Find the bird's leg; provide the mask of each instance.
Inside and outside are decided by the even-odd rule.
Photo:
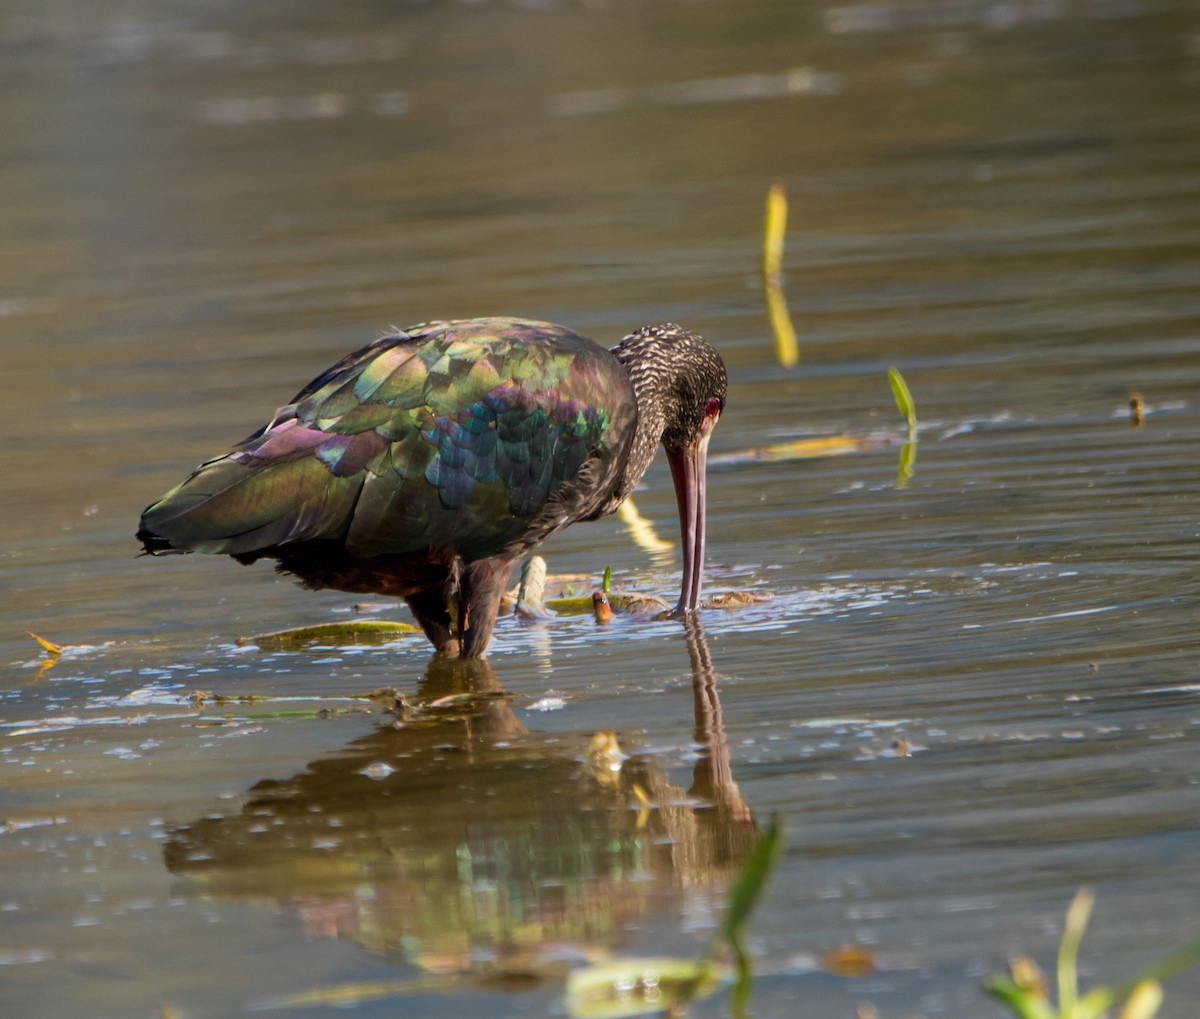
[[[405,600],[425,634],[437,651],[458,656],[460,644],[449,610],[449,602],[454,590],[447,590],[448,584],[437,587],[431,588],[406,596]]]
[[[462,641],[459,655],[464,658],[480,657],[487,648],[496,620],[501,599],[515,564],[515,560],[494,559],[473,561],[463,569],[460,579],[459,600],[460,624],[462,628]]]

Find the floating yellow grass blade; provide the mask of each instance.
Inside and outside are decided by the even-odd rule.
[[[672,549],[674,545],[669,541],[659,538],[652,523],[640,514],[631,498],[627,498],[620,506],[618,510],[619,517],[637,545],[654,556],[660,556]]]
[[[391,980],[342,984],[284,995],[257,1002],[252,1006],[255,1010],[272,1010],[319,1006],[347,1008],[374,1001],[443,989],[452,985],[449,978],[434,976],[408,980]]]
[[[777,181],[770,186],[767,195],[764,228],[763,263],[763,278],[764,294],[769,320],[775,340],[777,357],[783,367],[793,367],[799,360],[798,341],[782,288],[781,280],[783,249],[786,230],[788,204],[782,183]]]
[[[263,650],[296,650],[315,643],[370,644],[386,643],[407,634],[420,632],[419,628],[407,623],[377,620],[358,620],[347,622],[334,622],[237,638],[236,643],[240,646],[252,644]]]
[[[841,455],[861,450],[879,444],[877,440],[862,437],[840,436],[796,440],[712,456],[709,460],[710,465],[722,466],[756,462],[770,462],[818,458]]]
[[[797,337],[783,291],[779,286],[768,284],[764,289],[764,296],[766,301],[769,320],[775,340],[777,357],[783,367],[794,367],[799,361],[799,350]]]
[[[786,230],[788,207],[786,196],[782,182],[776,180],[770,186],[767,192],[764,230],[763,267],[764,282],[768,287],[780,285],[784,239]]]
[[[29,637],[30,637],[44,649],[50,656],[58,656],[62,654],[64,646],[50,641],[30,631],[25,631]]]
[[[636,782],[632,784],[632,789],[639,803],[639,809],[636,824],[638,830],[644,829],[649,820],[651,803],[648,795],[644,789]]]

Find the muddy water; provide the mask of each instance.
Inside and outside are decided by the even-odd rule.
[[[1200,44],[1187,6],[1116,1],[1046,5],[453,4],[384,8],[292,4],[287,21],[227,5],[10,5],[0,17],[0,335],[6,379],[0,562],[0,1014],[18,1016],[234,1015],[258,1006],[319,1016],[345,987],[363,1015],[547,1014],[558,1009],[566,972],[600,952],[695,954],[712,934],[730,876],[768,815],[783,814],[789,850],[755,922],[755,1016],[848,1015],[868,1001],[884,1016],[998,1016],[977,983],[1018,949],[1049,963],[1066,902],[1081,883],[1100,898],[1083,957],[1084,980],[1117,980],[1200,934],[1200,674],[1197,667],[1200,404]],[[676,318],[714,338],[731,368],[731,401],[711,446],[710,590],[762,589],[773,601],[704,615],[699,629],[621,618],[602,630],[584,616],[500,628],[486,666],[439,669],[420,643],[270,652],[235,645],[236,636],[349,617],[354,604],[227,561],[134,559],[137,512],[197,462],[248,432],[318,370],[389,324],[481,313],[558,320],[611,343],[639,322]],[[755,279],[762,194],[775,177],[792,198],[785,285],[802,342],[798,368],[778,368]],[[670,595],[679,573],[609,521],[571,529],[545,547],[552,571],[615,571],[617,583]],[[905,372],[922,421],[911,478],[897,483],[902,430],[884,375],[891,363]],[[757,461],[747,449],[839,435],[857,440],[853,453]],[[663,463],[636,496],[640,510],[669,538],[675,511]],[[849,943],[875,953],[875,974],[830,974],[823,953]],[[618,773],[587,758],[592,734],[613,728],[628,759]],[[1172,982],[1163,1016],[1193,1016],[1200,975]],[[49,669],[25,629],[70,646]],[[355,695],[392,686],[407,698],[390,712]],[[1143,395],[1146,423],[1131,426],[1131,392]]]

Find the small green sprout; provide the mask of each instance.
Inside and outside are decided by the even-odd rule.
[[[908,431],[908,439],[901,448],[897,476],[897,488],[905,488],[914,471],[916,453],[917,431],[917,421],[914,401],[903,377],[897,368],[893,366],[888,369],[888,378],[897,407],[906,420]]]
[[[915,442],[917,438],[917,420],[914,401],[903,377],[896,367],[892,366],[888,370],[888,379],[899,411],[906,419],[908,430],[908,442]]]

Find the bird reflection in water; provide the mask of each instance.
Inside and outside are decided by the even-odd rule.
[[[497,988],[562,978],[567,966],[599,949],[615,949],[628,929],[716,907],[756,837],[754,821],[732,777],[715,671],[699,622],[685,621],[694,692],[696,759],[689,789],[672,784],[661,759],[635,753],[603,782],[586,761],[587,735],[530,733],[518,718],[488,661],[433,657],[412,707],[397,706],[393,721],[285,781],[266,780],[252,787],[239,814],[202,819],[173,830],[164,850],[169,871],[197,882],[206,894],[296,907],[308,935],[344,939],[433,975]],[[639,809],[639,791],[651,809]]]

